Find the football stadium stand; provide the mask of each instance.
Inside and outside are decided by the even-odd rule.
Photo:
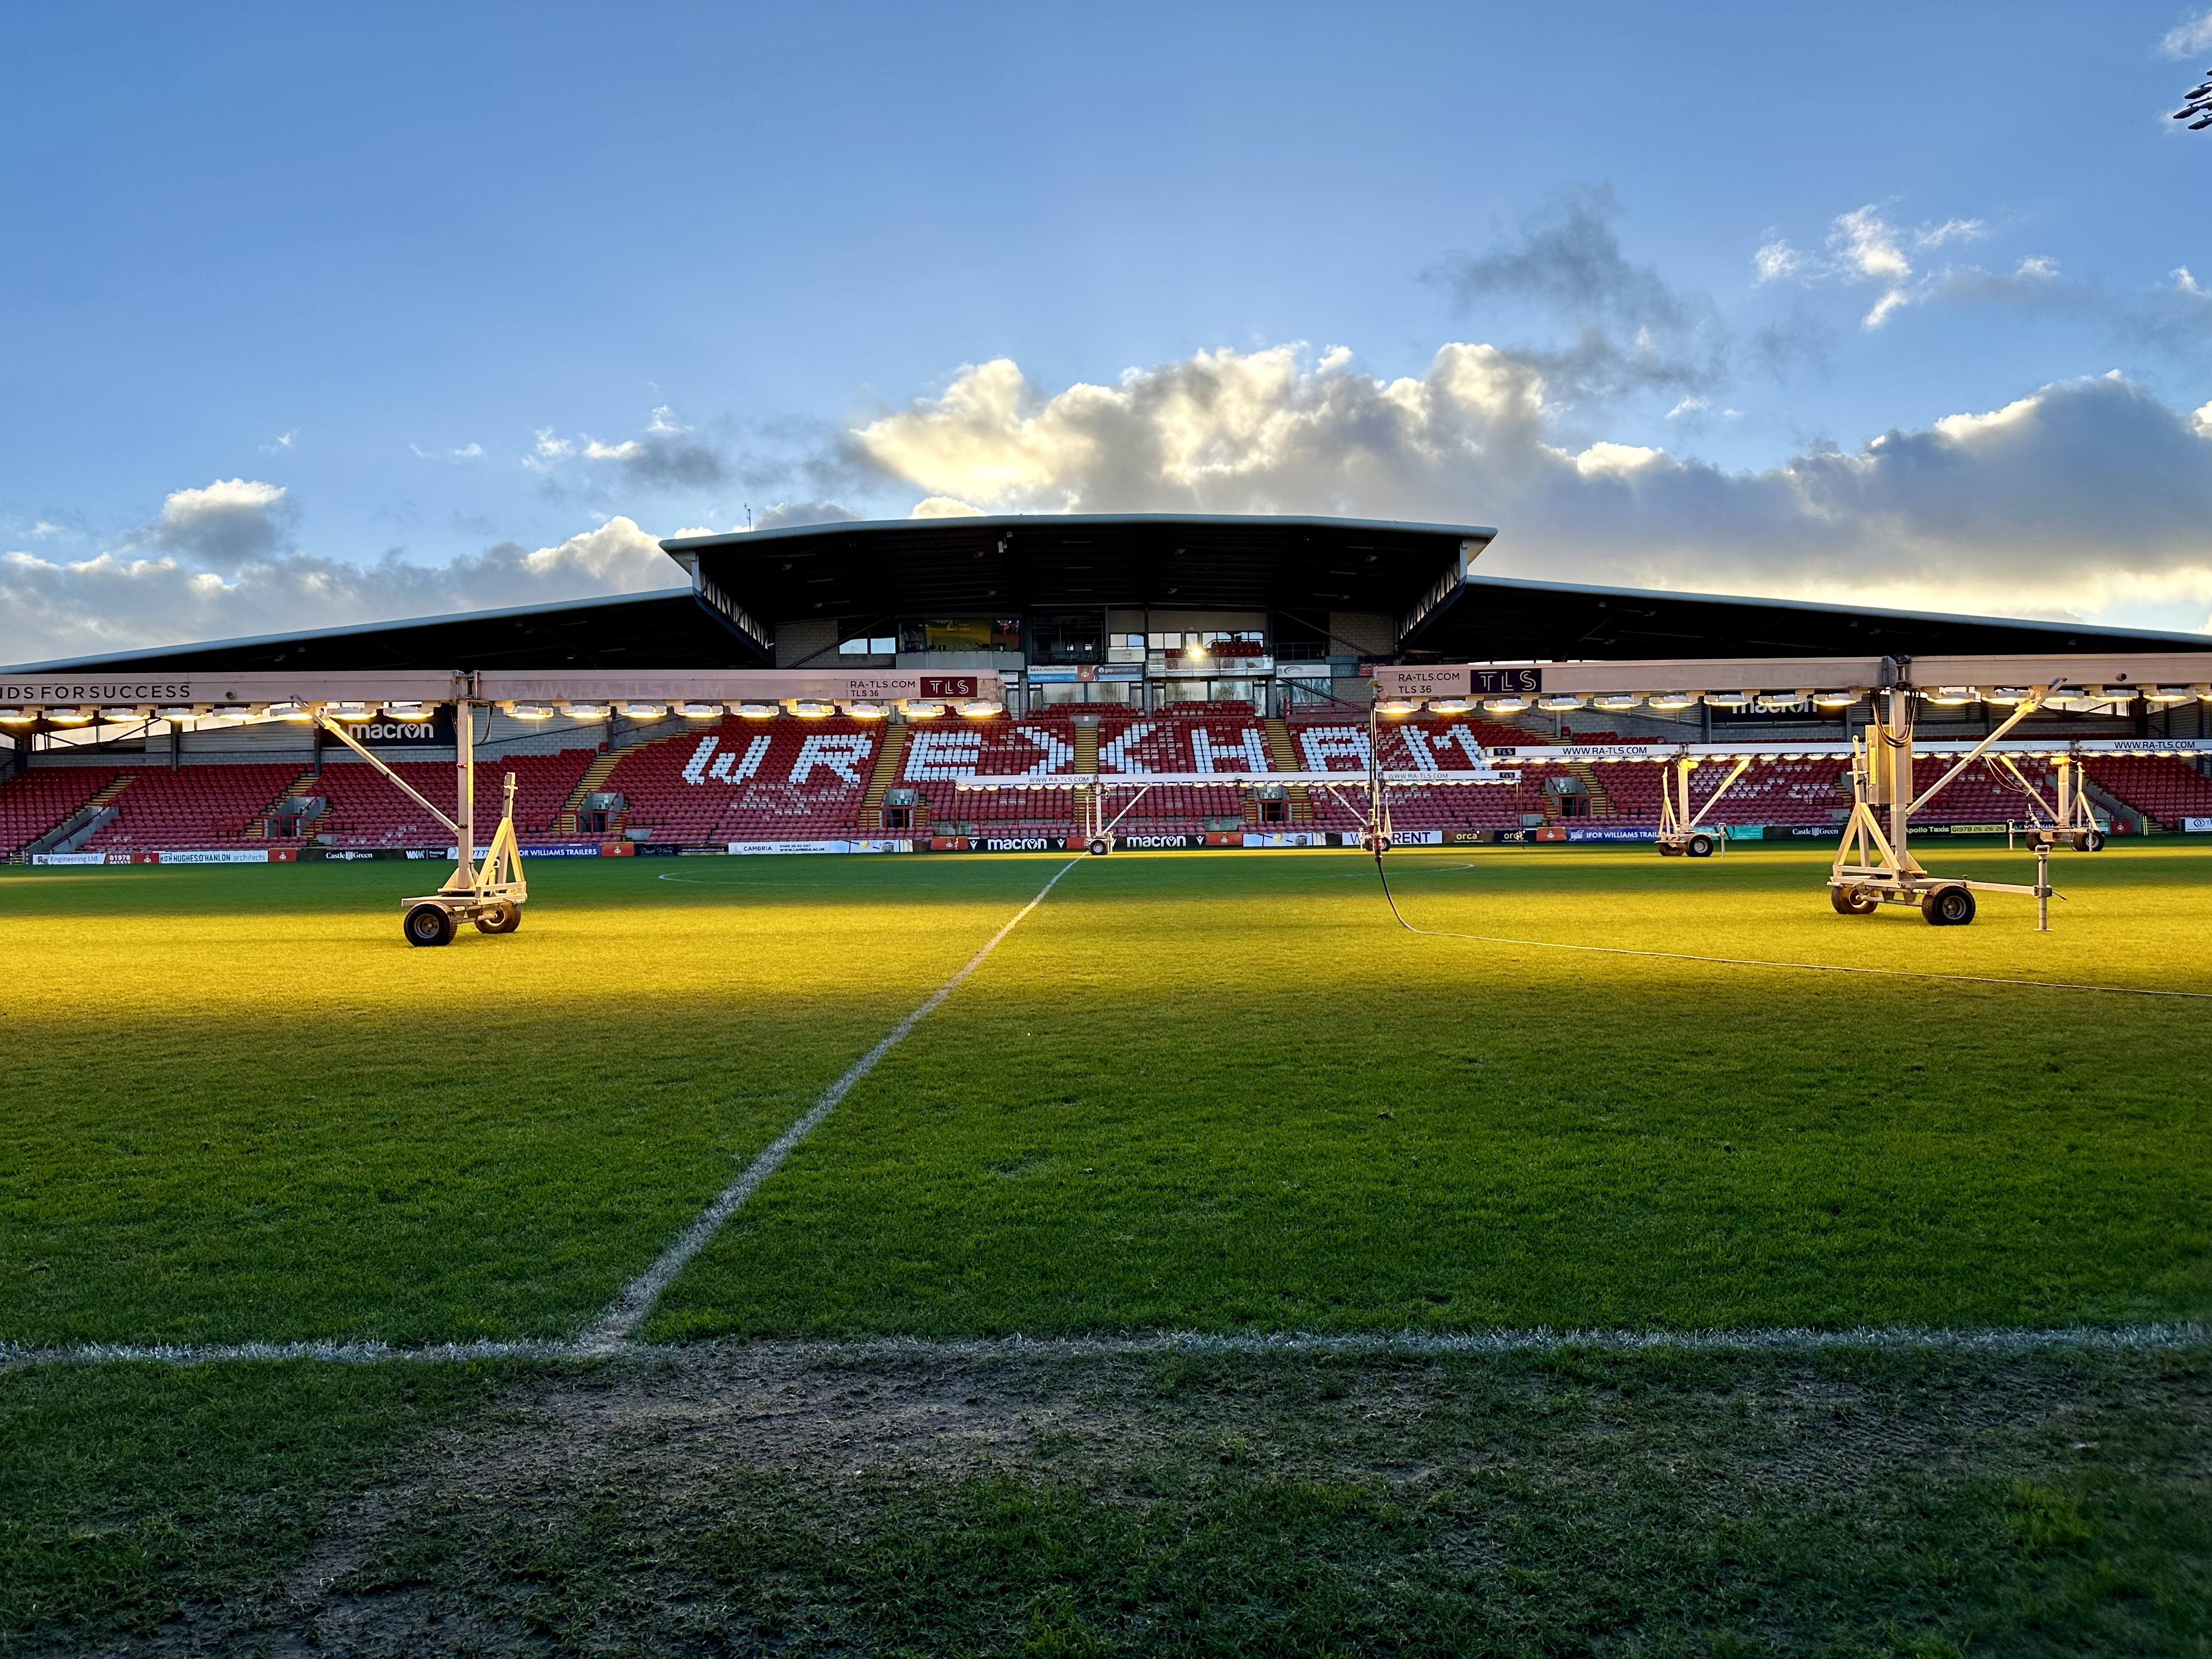
[[[783,717],[763,722],[729,720],[646,742],[628,751],[607,774],[603,787],[625,802],[619,821],[607,827],[652,842],[701,844],[720,842],[823,839],[851,836],[858,828],[884,726],[838,716],[810,720]]]
[[[0,783],[0,856],[15,857],[26,848],[69,820],[121,778],[130,776],[120,769],[73,767],[48,769],[33,768]]]
[[[2212,779],[2207,779],[2185,761],[2165,756],[2094,757],[2086,761],[2084,769],[2092,784],[2168,830],[2179,829],[2187,818],[2212,819]]]
[[[504,774],[517,775],[517,836],[526,845],[601,836],[684,844],[839,839],[886,832],[1074,836],[1083,821],[1076,789],[1020,787],[1024,779],[1091,772],[1124,786],[1163,774],[1320,772],[1342,775],[1345,788],[1291,786],[1264,799],[1238,787],[1182,783],[1108,791],[1107,811],[1121,836],[1192,835],[1264,824],[1358,831],[1370,742],[1368,721],[1348,710],[1300,710],[1271,720],[1247,702],[1172,703],[1152,714],[1110,705],[1050,707],[1027,715],[890,723],[782,716],[648,731],[628,747],[483,755],[478,766],[477,820],[484,835],[498,816]],[[143,767],[35,766],[0,782],[0,858],[19,857],[68,823],[71,845],[92,854],[325,845],[334,849],[442,848],[449,834],[373,769],[348,755],[325,753],[319,773],[292,763],[208,763]],[[1519,783],[1396,790],[1393,824],[1407,830],[1505,830],[1587,817],[1616,830],[1656,830],[1672,767],[1645,763],[1577,763],[1523,769]],[[1756,762],[1711,814],[1712,823],[1830,829],[1849,811],[1847,771],[1833,757]],[[2083,769],[2100,796],[2167,830],[2212,817],[2212,781],[2184,759],[2132,756],[2088,757]],[[1461,771],[1487,765],[1496,746],[1547,744],[1550,734],[1486,720],[1421,714],[1382,726],[1381,765],[1390,771]],[[1931,825],[2019,822],[2030,816],[2018,789],[1996,768],[1979,763],[1946,787],[1917,817]],[[450,761],[398,760],[393,769],[434,803],[451,799]],[[1732,764],[1712,760],[1692,774],[1692,802],[1707,800]],[[2048,801],[2057,792],[2050,763],[2021,757],[2017,763]],[[1923,755],[1915,760],[1917,787],[1927,789],[1952,763]],[[1587,744],[1611,734],[1576,731],[1567,738]],[[86,816],[94,804],[113,809],[104,823]]]
[[[299,769],[284,765],[246,763],[198,765],[175,769],[152,769],[140,771],[116,799],[117,816],[87,842],[82,850],[94,853],[240,848],[272,844],[261,834],[265,820],[298,775]]]

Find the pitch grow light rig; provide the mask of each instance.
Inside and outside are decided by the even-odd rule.
[[[2212,702],[2212,652],[2026,656],[1664,660],[1377,667],[1376,717],[1405,716],[1425,706],[1434,712],[1513,714],[1529,710],[1624,713],[1645,705],[1666,714],[1705,706],[1779,712],[1809,706],[1840,711],[1872,700],[1868,723],[1850,745],[1854,800],[1827,884],[1838,913],[1867,915],[1881,904],[1916,905],[1931,925],[1965,925],[1975,917],[1975,891],[2016,892],[2038,898],[2040,925],[2047,926],[2049,850],[2061,838],[2083,851],[2102,844],[2070,752],[2060,759],[2057,803],[2045,803],[2050,822],[2035,838],[2039,864],[2035,884],[1994,883],[1930,875],[1910,850],[1910,818],[1973,763],[1994,754],[2039,803],[2040,799],[2000,744],[2025,718],[2046,707],[2083,712]],[[1675,789],[1663,797],[1660,850],[1704,855],[1719,843],[1701,821],[1753,758],[1808,752],[1808,744],[1778,743],[1679,747]],[[1921,704],[1955,708],[1982,702],[2011,711],[1979,741],[1929,746],[1954,762],[1930,787],[1915,792],[1914,726]],[[1693,811],[1688,777],[1700,759],[1723,756],[1739,763],[1718,791]],[[1370,834],[1388,836],[1378,774]],[[1510,763],[1539,759],[1534,748],[1497,757]]]
[[[514,778],[506,778],[501,821],[479,861],[474,834],[475,709],[495,706],[519,718],[604,719],[617,710],[633,719],[720,719],[725,713],[766,716],[784,708],[804,718],[842,711],[860,719],[886,718],[896,704],[912,717],[996,715],[1003,708],[1002,684],[994,673],[840,672],[760,670],[651,674],[380,672],[301,673],[181,674],[142,679],[59,678],[0,683],[0,724],[74,726],[220,718],[244,722],[275,718],[316,723],[355,751],[454,836],[457,866],[436,892],[402,899],[404,934],[411,945],[444,946],[465,921],[488,935],[515,932],[528,896],[513,821]],[[349,725],[379,719],[426,720],[445,703],[455,710],[456,811],[449,817],[357,739]]]

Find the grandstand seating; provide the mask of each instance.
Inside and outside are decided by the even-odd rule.
[[[35,768],[0,782],[0,857],[14,857],[31,843],[63,823],[124,774],[122,769],[88,767]]]
[[[339,848],[441,848],[451,844],[451,835],[374,769],[362,762],[327,760],[319,778],[309,789],[326,799],[327,811],[308,827],[316,836]],[[479,841],[488,841],[501,813],[504,778],[510,770],[517,779],[516,828],[519,840],[535,843],[557,838],[556,819],[574,787],[596,755],[592,749],[569,749],[550,754],[478,757],[474,806]],[[454,768],[451,760],[391,762],[393,771],[441,810],[454,798]]]
[[[294,845],[250,834],[300,772],[296,764],[228,763],[140,770],[129,787],[116,799],[117,816],[84,845],[87,852],[154,851]]]
[[[2056,786],[2048,763],[2028,757],[2015,757],[2015,763],[2047,805],[2039,810],[2021,793],[2018,784],[1988,761],[1978,761],[1947,786],[1915,816],[1915,820],[1934,823],[2000,823],[2022,821],[2056,805]],[[1955,758],[1915,756],[1915,795],[1923,793],[1956,763]]]
[[[1710,817],[1712,823],[1828,827],[1839,823],[1851,804],[1848,790],[1838,790],[1836,780],[1848,769],[1837,759],[1756,761],[1727,793]],[[1635,763],[1601,764],[1596,775],[1613,809],[1613,821],[1623,827],[1658,827],[1662,792],[1674,787],[1675,774],[1672,765]],[[1692,810],[1700,809],[1733,770],[1734,762],[1707,762],[1691,774]]]
[[[1502,745],[1528,745],[1544,741],[1528,732],[1489,721],[1418,715],[1393,720],[1380,727],[1381,760],[1383,769],[1396,771],[1466,771],[1488,763],[1487,750]],[[1393,795],[1391,819],[1397,829],[1461,830],[1521,828],[1524,817],[1545,814],[1540,779],[1526,773],[1519,784],[1401,789]],[[1340,714],[1316,716],[1297,714],[1288,726],[1302,770],[1344,773],[1349,786],[1365,770],[1369,739],[1366,722]],[[1347,831],[1361,825],[1355,797],[1322,786],[1310,792],[1316,827]]]
[[[841,717],[801,720],[785,717],[762,722],[731,720],[646,743],[626,753],[608,774],[604,787],[625,797],[625,830],[647,831],[651,841],[701,843],[737,840],[808,840],[848,838],[855,833],[884,726]]]
[[[1004,714],[983,720],[945,719],[912,726],[900,769],[900,784],[915,788],[933,823],[974,823],[983,834],[1073,834],[1077,823],[1072,790],[961,791],[957,785],[960,778],[1006,778],[1073,773],[1075,746],[1069,704],[1049,711],[1018,720]]]
[[[2092,783],[2114,799],[2148,816],[2152,822],[2169,830],[2179,829],[2183,818],[2212,818],[2212,781],[2188,763],[2168,755],[2100,755],[2081,763]]]

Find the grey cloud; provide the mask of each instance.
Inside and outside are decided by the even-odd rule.
[[[288,545],[299,518],[295,504],[284,489],[256,481],[234,478],[172,493],[166,500],[160,517],[133,537],[134,546],[179,555],[221,569],[269,556]]]
[[[397,550],[371,562],[357,564],[289,550],[238,561],[217,572],[173,553],[127,549],[71,561],[26,551],[0,552],[0,661],[45,660],[192,640],[239,636],[677,586],[684,578],[650,536],[628,518],[617,517],[554,546],[533,549],[507,541],[439,568],[408,562]]]
[[[2212,599],[2212,415],[2177,412],[2141,386],[2114,377],[2047,386],[1997,410],[1883,434],[1852,451],[1820,444],[1761,471],[1730,471],[1638,446],[1569,441],[1540,369],[1495,347],[1447,345],[1423,377],[1388,383],[1286,350],[1209,353],[1044,396],[1004,361],[966,370],[945,392],[861,428],[855,441],[881,471],[924,495],[991,510],[1291,512],[1500,525],[1504,532],[1486,563],[1510,574],[1979,610],[2096,609],[2123,599]]]
[[[752,526],[756,531],[802,526],[810,525],[858,521],[861,515],[830,501],[810,501],[778,504],[757,516]]]
[[[1710,299],[1674,290],[1652,267],[1631,262],[1623,253],[1613,224],[1621,208],[1608,186],[1582,186],[1563,192],[1523,223],[1517,236],[1481,254],[1455,252],[1422,274],[1425,280],[1446,290],[1462,313],[1480,310],[1486,301],[1516,300],[1551,314],[1573,328],[1573,341],[1565,346],[1523,345],[1515,352],[1541,368],[1556,389],[1574,388],[1583,396],[1601,397],[1646,389],[1705,392],[1723,382],[1728,371],[1729,335]]]

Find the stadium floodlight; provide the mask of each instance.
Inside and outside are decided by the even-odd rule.
[[[1979,701],[1979,696],[1975,688],[1969,686],[1940,686],[1925,690],[1920,694],[1925,702],[1939,707],[1957,707]]]
[[[621,710],[625,718],[643,720],[656,720],[665,717],[667,712],[666,705],[661,702],[647,701],[629,701],[621,703]]]
[[[939,701],[926,699],[906,699],[902,705],[904,714],[909,719],[933,719],[942,716],[946,711],[945,704]]]
[[[2142,695],[2146,702],[2154,706],[2163,707],[2191,701],[2197,695],[2191,687],[2162,685],[2142,688]]]
[[[824,718],[835,713],[835,704],[821,699],[799,698],[788,701],[787,706],[792,714],[799,718],[812,719]]]
[[[267,712],[270,718],[295,722],[312,723],[316,716],[311,705],[297,702],[270,704]]]
[[[539,702],[509,702],[501,706],[512,718],[525,720],[540,720],[551,718],[556,711],[551,705]]]
[[[196,718],[199,712],[189,705],[164,706],[158,710],[159,718],[171,721],[180,722]]]
[[[24,725],[32,723],[39,718],[39,711],[14,707],[0,708],[0,724],[15,725]]]
[[[1505,696],[1484,699],[1482,706],[1486,714],[1509,715],[1523,712],[1530,707],[1529,699],[1518,696]],[[1430,706],[1432,709],[1436,707],[1432,701]]]
[[[1790,690],[1763,690],[1755,700],[1758,709],[1768,712],[1778,712],[1802,706],[1810,700],[1811,691],[1809,688]]]
[[[88,708],[70,708],[49,710],[47,719],[54,724],[73,726],[90,723],[94,717],[94,711]]]
[[[246,723],[260,718],[265,711],[265,705],[228,704],[217,707],[211,711],[216,718],[237,723]],[[331,711],[335,718],[344,719],[350,717],[337,713],[335,708]]]
[[[1861,701],[1862,692],[1850,689],[1815,690],[1811,700],[1815,707],[1829,709],[1848,708]]]
[[[1666,712],[1678,712],[1696,706],[1699,700],[1698,694],[1676,691],[1656,693],[1649,701],[1652,709]]]
[[[383,708],[387,717],[403,721],[419,722],[428,718],[432,706],[419,701],[386,702]]]
[[[564,701],[559,704],[562,712],[573,720],[586,721],[594,721],[608,719],[611,707],[605,702],[593,702]]]
[[[960,706],[960,713],[965,717],[975,719],[986,719],[994,717],[1003,712],[1003,704],[991,698],[975,698],[963,701]]]
[[[1462,715],[1469,713],[1474,706],[1472,699],[1461,696],[1430,699],[1427,706],[1431,713],[1443,716]]]
[[[1749,705],[1756,694],[1752,691],[1723,690],[1707,690],[1704,695],[1704,701],[1706,706],[1728,709],[1741,709]]]
[[[325,711],[331,719],[349,722],[364,722],[376,720],[381,711],[378,703],[362,702],[341,702],[327,704]],[[222,713],[226,718],[237,718],[226,710]]]
[[[2028,688],[1997,686],[1980,689],[1979,695],[1982,701],[1988,703],[2016,707],[2034,699],[2035,693]]]
[[[777,704],[756,702],[744,702],[730,706],[743,718],[749,720],[765,720],[775,718],[781,711]]]
[[[687,719],[713,719],[720,717],[725,711],[719,703],[686,701],[675,704],[675,712]]]
[[[1394,717],[1409,715],[1416,712],[1419,705],[1414,700],[1406,697],[1388,697],[1377,701],[1374,705],[1376,714]]]
[[[99,711],[100,721],[106,723],[131,723],[152,719],[152,709],[131,707],[106,707]]]
[[[1609,713],[1626,712],[1638,707],[1644,700],[1642,694],[1631,692],[1600,693],[1589,698],[1589,707],[1595,710]]]
[[[852,718],[861,720],[876,720],[886,718],[889,712],[888,705],[880,702],[862,700],[851,702],[846,705],[846,710]]]
[[[1548,694],[1536,698],[1535,707],[1543,712],[1561,713],[1572,711],[1582,708],[1586,701],[1582,696],[1568,694]]]
[[[2190,689],[2200,702],[2212,702],[2212,684],[2194,684]]]

